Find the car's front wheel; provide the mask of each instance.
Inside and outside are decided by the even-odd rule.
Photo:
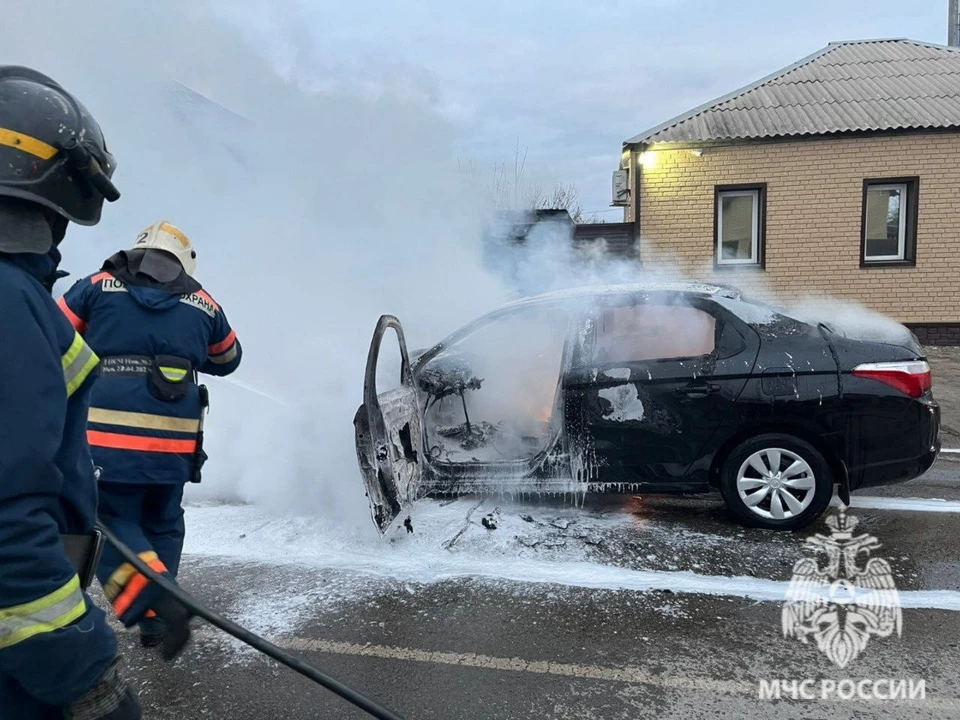
[[[819,517],[829,504],[833,490],[833,476],[828,464],[820,452],[807,442],[788,435],[771,433],[754,437],[741,443],[728,456],[721,471],[720,485],[721,493],[731,513],[743,524],[777,530],[792,530],[804,527]]]

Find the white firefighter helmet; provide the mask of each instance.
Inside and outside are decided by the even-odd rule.
[[[193,277],[196,269],[196,253],[189,238],[179,229],[166,221],[159,221],[141,232],[134,245],[133,249],[156,249],[163,250],[175,256],[183,267],[187,275]]]

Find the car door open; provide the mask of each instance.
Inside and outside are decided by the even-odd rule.
[[[354,419],[357,454],[374,522],[382,536],[400,514],[405,512],[419,497],[422,477],[422,431],[417,391],[414,382],[402,326],[396,317],[383,315],[377,324],[369,350],[365,373],[363,402]],[[400,386],[380,394],[377,389],[377,369],[384,334],[391,328],[396,332],[400,353]]]

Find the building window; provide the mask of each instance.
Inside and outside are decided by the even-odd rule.
[[[892,265],[915,264],[916,252],[916,237],[919,178],[908,178],[878,179],[864,181],[862,221],[861,265]]]
[[[741,266],[763,267],[766,189],[766,185],[739,185],[735,186],[717,186],[715,190],[715,264],[719,267],[732,266]]]

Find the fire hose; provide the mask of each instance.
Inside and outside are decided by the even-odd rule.
[[[329,690],[379,720],[403,720],[400,716],[316,668],[303,661],[263,638],[206,607],[177,585],[154,571],[135,553],[104,525],[98,523],[97,528],[103,535],[133,567],[191,613],[276,661]]]

